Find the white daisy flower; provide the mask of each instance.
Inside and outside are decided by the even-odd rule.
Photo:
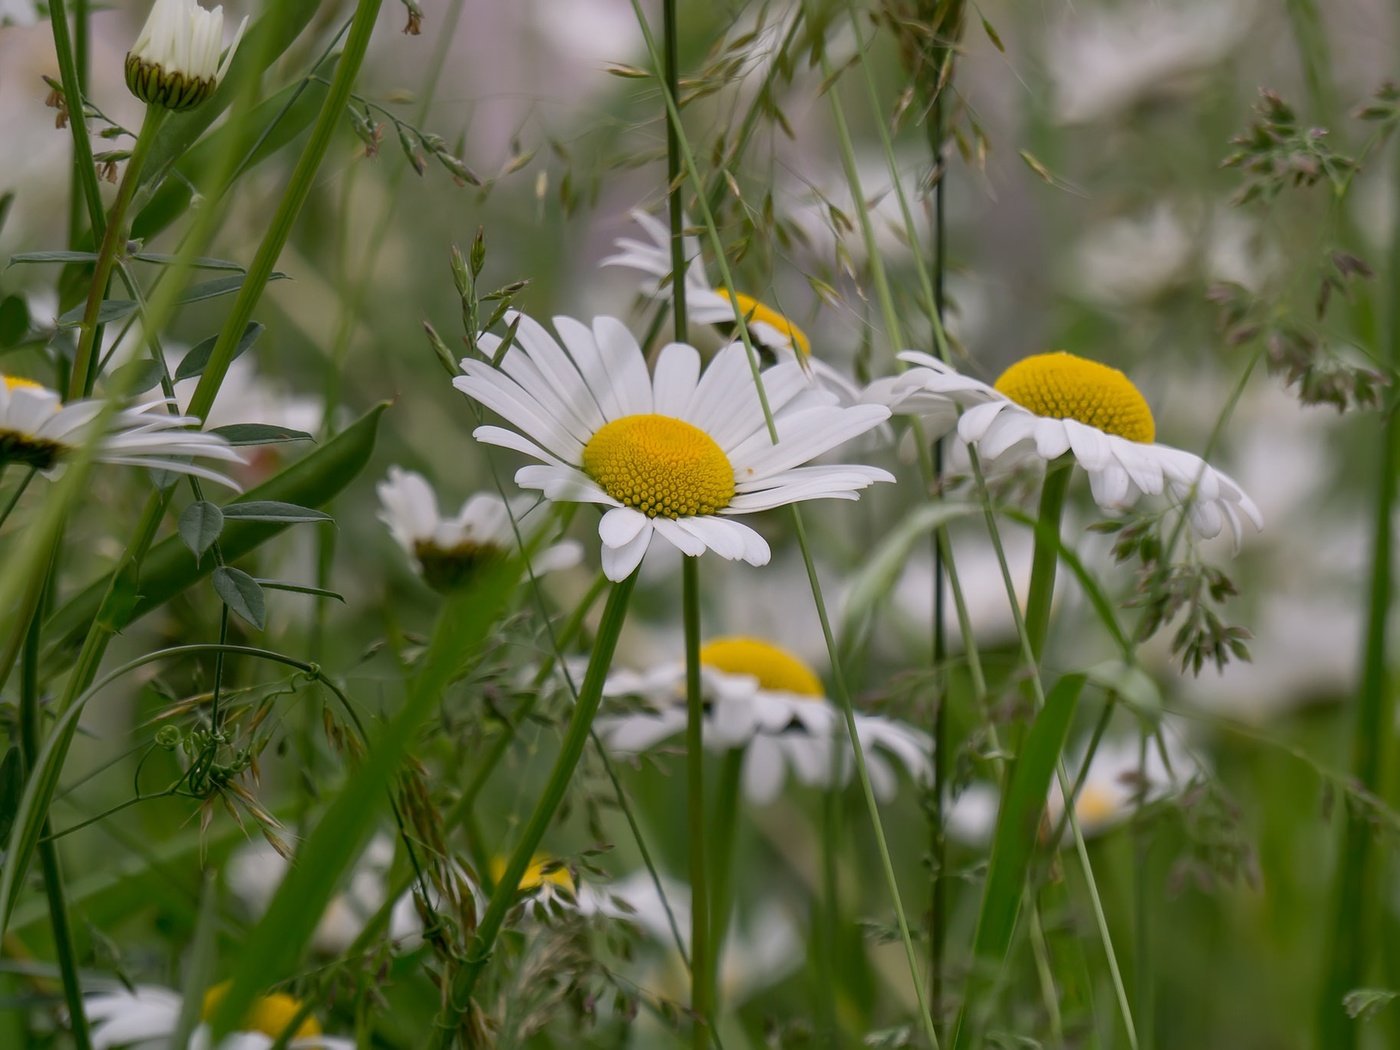
[[[221,5],[207,12],[194,0],[155,0],[148,19],[126,58],[125,67],[126,82],[132,93],[143,102],[178,111],[197,106],[212,94],[228,70],[247,22],[244,18],[222,60],[224,19]]]
[[[1155,443],[1155,422],[1145,398],[1121,371],[1062,351],[1033,355],[1009,367],[992,386],[962,374],[930,355],[906,350],[898,356],[915,366],[900,375],[875,382],[866,392],[867,399],[890,405],[895,411],[921,417],[931,438],[956,430],[962,440],[975,447],[985,463],[1014,463],[1034,456],[1050,463],[1069,453],[1088,474],[1094,499],[1104,510],[1117,511],[1131,506],[1143,495],[1164,495],[1186,509],[1193,528],[1203,537],[1215,537],[1227,523],[1238,545],[1242,532],[1242,517],[1262,529],[1259,509],[1234,480],[1190,452]]]
[[[594,899],[590,898],[590,909],[582,908],[579,888],[567,866],[545,854],[535,854],[518,884],[519,906],[523,907],[523,914],[534,919],[544,919],[562,909],[575,910],[590,914]],[[505,874],[510,858],[498,855],[491,858],[489,865],[493,884],[498,883]],[[488,896],[483,892],[479,900],[480,909],[484,911],[488,903]]]
[[[93,1050],[127,1047],[156,1050],[168,1047],[177,1027],[183,1000],[179,992],[158,986],[141,985],[133,991],[121,988],[84,997],[84,1011],[92,1025],[91,1033]],[[287,994],[275,993],[256,999],[238,1030],[220,1042],[216,1050],[269,1050],[300,1011],[303,1004]],[[309,1016],[302,1021],[287,1045],[294,1050],[355,1050],[355,1040],[324,1035],[316,1018]],[[206,991],[201,1015],[206,1022],[229,987],[227,981]],[[213,1045],[208,1025],[201,1022],[190,1041],[190,1050],[212,1050]]]
[[[512,527],[512,517],[517,523],[527,544],[535,533],[550,526],[549,515],[540,512],[532,519],[526,516],[536,501],[525,496],[507,503],[494,494],[477,494],[468,499],[454,518],[442,517],[434,491],[422,475],[392,465],[387,478],[376,486],[381,505],[379,516],[395,540],[413,560],[426,581],[437,590],[450,590],[469,581],[483,562],[516,550],[516,534]],[[572,567],[580,562],[583,548],[572,540],[546,547],[533,557],[533,572],[541,574]]]
[[[542,462],[520,469],[515,482],[552,500],[599,503],[610,508],[599,523],[604,571],[615,582],[635,571],[656,533],[690,557],[711,550],[725,558],[763,566],[771,554],[760,534],[733,517],[815,498],[857,498],[855,493],[876,481],[894,481],[888,471],[860,465],[809,465],[809,461],[888,419],[888,409],[881,405],[837,406],[833,395],[810,386],[796,363],[781,363],[763,372],[762,380],[779,439],[772,443],[743,346],[735,344],[720,351],[702,372],[699,351],[677,342],[661,348],[653,378],[635,338],[615,317],[596,317],[591,328],[570,317],[554,318],[566,352],[537,321],[511,312],[506,323],[517,324],[514,343],[502,356],[500,369],[482,360],[466,359],[453,385],[519,429],[483,426],[473,432],[478,440],[519,451]],[[496,356],[502,340],[482,335],[478,344],[487,355]]]
[[[828,788],[848,784],[854,768],[842,713],[827,698],[819,677],[796,656],[768,642],[745,637],[715,639],[701,649],[702,679],[706,708],[702,733],[705,746],[716,751],[745,750],[742,779],[745,795],[756,804],[766,804],[778,797],[789,771],[805,786]],[[651,707],[634,713],[600,716],[595,724],[603,745],[618,753],[641,753],[682,732],[687,722],[684,666],[671,664],[640,674],[618,671],[604,684],[605,697],[642,697]],[[931,776],[929,737],[920,731],[885,717],[857,714],[856,726],[873,787],[880,800],[892,799],[897,789],[896,765],[902,765],[918,781]]]
[[[686,260],[685,291],[688,321],[699,324],[723,326],[731,330],[742,318],[754,343],[780,360],[795,361],[811,373],[817,383],[836,394],[841,404],[853,404],[859,400],[860,389],[838,369],[811,355],[811,341],[803,330],[778,311],[739,291],[731,298],[727,290],[710,287],[697,237],[683,236],[683,254]],[[650,238],[649,242],[625,237],[614,240],[619,253],[604,258],[601,264],[629,267],[653,278],[642,285],[642,293],[651,298],[669,297],[672,282],[671,233],[668,226],[645,212],[636,209],[630,213]]]
[[[180,457],[201,457],[241,464],[241,456],[217,435],[185,428],[201,425],[198,418],[168,414],[166,401],[156,401],[121,410],[108,420],[105,433],[93,434],[91,424],[105,407],[101,399],[85,399],[64,405],[58,394],[31,380],[0,374],[0,467],[13,463],[34,468],[52,477],[62,465],[62,461],[88,440],[97,442],[96,461],[106,464],[140,466],[193,475],[238,489],[234,480],[209,468],[185,461]]]

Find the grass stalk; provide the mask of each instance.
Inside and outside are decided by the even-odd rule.
[[[709,831],[705,817],[703,724],[704,710],[700,658],[700,625],[698,557],[685,556],[682,577],[687,720],[685,733],[687,790],[688,861],[692,901],[691,952],[691,1009],[693,1016],[692,1045],[699,1050],[708,1045],[708,1026],[713,1010],[710,987],[714,971],[709,949],[710,933],[709,893],[706,865],[706,841]]]
[[[636,572],[612,586],[590,657],[589,664],[559,752],[546,785],[527,822],[479,924],[469,952],[453,982],[448,1007],[450,1017],[441,1030],[439,1047],[450,1047],[455,1037],[458,1020],[469,1011],[476,984],[491,955],[507,914],[516,901],[519,885],[563,798],[583,750],[602,697],[602,692],[637,577]]]

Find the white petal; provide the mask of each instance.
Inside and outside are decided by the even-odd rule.
[[[619,548],[604,546],[602,550],[602,564],[606,577],[615,582],[619,582],[627,578],[640,564],[649,546],[653,533],[648,520],[648,526],[643,528],[632,541]]]

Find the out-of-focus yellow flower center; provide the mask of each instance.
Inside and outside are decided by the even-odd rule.
[[[264,1034],[273,1039],[279,1037],[300,1011],[303,1004],[289,995],[276,993],[256,999],[238,1028],[240,1032]],[[209,1021],[229,989],[231,982],[224,981],[208,989],[204,995],[202,1018]],[[322,1029],[313,1017],[307,1016],[294,1031],[293,1038],[304,1038],[322,1034]]]
[[[45,389],[41,384],[35,381],[25,378],[6,375],[0,375],[0,379],[8,390],[24,389],[39,390]]]
[[[1120,808],[1119,797],[1113,792],[1103,785],[1089,783],[1082,788],[1076,800],[1075,814],[1081,821],[1092,824],[1103,822],[1117,814]]]
[[[794,654],[773,644],[751,637],[728,637],[713,640],[701,648],[700,657],[702,665],[727,673],[750,675],[757,679],[761,688],[816,698],[823,697],[825,692],[818,675]]]
[[[611,497],[652,517],[661,516],[674,518],[712,514],[727,506],[735,494],[734,470],[724,452],[707,433],[685,421],[665,415],[637,414],[610,421],[594,434],[583,450],[583,470]]]
[[[996,389],[1013,401],[1040,416],[1058,419],[1072,419],[1105,432],[1136,442],[1151,443],[1155,436],[1155,426],[1151,410],[1143,396],[1120,370],[1061,351],[1030,356],[1008,368],[995,383]]]
[[[553,863],[552,858],[537,855],[532,860],[521,879],[518,890],[522,892],[532,892],[549,883],[564,889],[572,896],[576,893],[575,884],[567,868],[561,865],[545,873],[546,866]],[[506,872],[507,858],[497,855],[491,859],[491,872],[493,881],[499,883]]]
[[[749,324],[764,323],[787,335],[795,349],[804,357],[810,356],[810,342],[806,334],[783,314],[742,293],[735,293],[732,297],[727,290],[721,289],[718,293],[735,305],[737,314]]]

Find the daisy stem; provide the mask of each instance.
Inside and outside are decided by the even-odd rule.
[[[1037,665],[1042,657],[1048,632],[1060,542],[1060,527],[1072,470],[1072,461],[1068,456],[1048,466],[1041,493],[1025,619],[1025,625],[1031,653]]]
[[[687,805],[689,840],[689,868],[692,902],[691,961],[691,1010],[693,1014],[692,1045],[700,1050],[708,1045],[708,1022],[713,1016],[712,993],[713,965],[709,950],[710,920],[705,851],[707,831],[704,800],[703,701],[700,656],[699,558],[687,556],[683,560],[683,607],[687,716],[686,737]]]
[[[741,780],[745,753],[743,749],[735,748],[728,751],[722,761],[711,823],[714,848],[711,855],[711,889],[709,902],[710,936],[708,947],[711,966],[710,989],[712,1009],[717,1017],[720,1008],[718,976],[725,938],[728,930],[733,879],[733,864]]]
[[[83,89],[84,69],[77,59],[68,19],[66,0],[49,0],[50,20],[65,101],[69,109],[69,124],[74,146],[73,164],[74,178],[84,200],[94,235],[103,229],[103,209],[89,134],[84,117],[85,105]],[[80,33],[84,39],[86,32],[80,27]]]
[[[1027,621],[1020,608],[985,475],[976,449],[968,447],[975,482],[982,499],[984,515],[1010,605],[1023,659],[1029,675],[1029,685],[1037,710],[1045,707],[1046,695],[1041,675],[1039,657],[1035,654]],[[1138,1040],[1131,1008],[1082,832],[1073,804],[1069,802],[1064,807],[1108,966],[1119,1010],[1131,1050],[1138,1050]],[[1054,773],[1063,798],[1070,800],[1074,797],[1062,756],[1056,760]],[[966,1000],[959,1011],[958,1028],[966,1016],[971,1016]],[[1036,549],[1042,545],[1041,520],[1037,527]],[[1048,592],[1043,600],[1047,614],[1052,595]],[[1054,537],[1058,536],[1059,516],[1056,512]],[[1044,483],[1048,487],[1054,468],[1053,464]],[[963,1041],[955,1036],[954,1048],[962,1047]],[[1050,574],[1049,590],[1053,592],[1053,569]]]
[[[1352,745],[1351,770],[1354,780],[1368,797],[1384,796],[1389,788],[1390,747],[1395,725],[1395,692],[1388,662],[1389,621],[1394,594],[1393,518],[1400,482],[1400,414],[1393,395],[1388,409],[1380,414],[1376,464],[1374,518],[1367,624]],[[1376,940],[1374,934],[1381,896],[1373,854],[1377,835],[1370,803],[1345,807],[1344,831],[1340,842],[1328,960],[1319,1007],[1319,1045],[1327,1050],[1346,1050],[1357,1045],[1359,1025],[1344,1011],[1343,996],[1366,983]],[[1392,309],[1381,363],[1393,371],[1400,361],[1400,235],[1391,238],[1390,272]]]
[[[507,914],[517,901],[519,885],[564,796],[587,741],[602,695],[603,686],[615,650],[638,574],[634,572],[612,586],[596,636],[585,676],[550,777],[528,820],[478,926],[474,940],[453,983],[448,1008],[451,1015],[441,1030],[439,1045],[444,1050],[453,1044],[457,1028],[456,1021],[467,1013],[476,984],[488,961]]]
[[[45,836],[38,845],[41,871],[47,899],[56,958],[69,1015],[69,1025],[76,1048],[87,1050],[91,1044],[68,913],[57,845],[49,836],[50,826],[46,820],[40,834]],[[25,637],[21,667],[20,742],[27,777],[35,769],[40,749],[39,658],[45,595],[54,581],[52,561],[41,592],[40,600],[33,611]]]
[[[885,879],[893,907],[919,1009],[919,1019],[930,1048],[939,1050],[939,1042],[929,1009],[924,981],[921,977],[909,923],[902,902],[890,852],[861,744],[852,701],[840,663],[839,652],[831,626],[801,513],[795,504],[791,507],[794,526],[830,660],[833,689],[839,707],[844,717],[856,772],[870,818]]]
[[[167,112],[162,106],[148,105],[134,147],[125,167],[116,197],[108,214],[81,325],[81,334],[68,389],[69,400],[90,396],[97,376],[95,358],[100,327],[98,316],[120,253],[124,251],[129,230],[126,214],[140,180],[141,173]],[[79,113],[73,119],[82,119]]]

